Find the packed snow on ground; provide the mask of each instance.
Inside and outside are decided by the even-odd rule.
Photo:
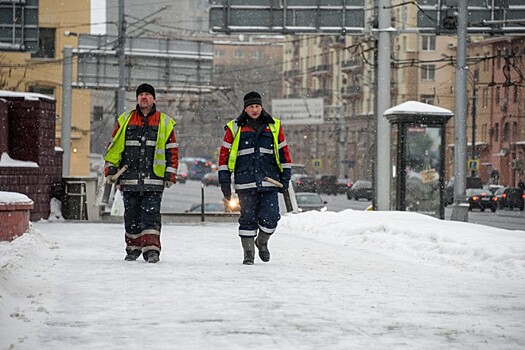
[[[0,349],[349,349],[525,349],[525,231],[512,231],[472,224],[440,220],[414,213],[346,210],[342,212],[312,212],[284,215],[270,243],[271,261],[263,264],[258,258],[253,266],[242,265],[242,252],[236,223],[171,224],[163,226],[161,262],[149,265],[141,258],[135,262],[124,262],[123,225],[48,221],[35,223],[28,232],[11,242],[0,242]]]

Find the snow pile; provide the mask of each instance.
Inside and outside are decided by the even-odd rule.
[[[0,167],[26,167],[37,168],[39,167],[37,163],[30,161],[22,161],[13,159],[5,152],[1,154],[0,159]]]
[[[14,192],[10,192],[0,191],[0,203],[8,205],[21,204],[32,204],[33,202],[30,198],[23,194]]]
[[[10,242],[4,241],[0,243],[0,310],[11,310],[7,313],[0,311],[0,329],[10,329],[10,338],[18,338],[21,344],[33,330],[34,323],[38,324],[44,320],[47,314],[47,310],[41,299],[43,295],[50,293],[50,286],[42,281],[47,273],[48,263],[53,257],[53,251],[57,247],[50,242],[39,232],[31,226],[25,234]],[[9,327],[14,321],[18,327]]]
[[[525,278],[525,231],[512,231],[467,223],[441,220],[425,215],[406,212],[383,212],[346,210],[341,212],[309,212],[296,215],[285,215],[278,230],[313,238],[327,243],[342,244],[354,249],[359,247],[378,249],[398,255],[405,255],[423,262],[449,266],[465,270],[498,275],[502,274],[521,279]]]

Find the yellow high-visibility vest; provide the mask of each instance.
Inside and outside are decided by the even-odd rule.
[[[165,145],[175,125],[175,121],[164,113],[160,113],[160,121],[159,121],[157,137],[155,148],[153,170],[156,175],[160,177],[164,177],[166,165]],[[119,167],[122,153],[125,147],[125,131],[134,111],[127,113],[122,113],[117,120],[120,126],[119,129],[113,138],[105,157],[105,160]]]
[[[235,168],[239,146],[241,133],[238,126],[235,122],[235,120],[231,120],[231,121],[227,123],[228,128],[230,129],[234,138],[230,152],[228,162],[228,171],[233,172]],[[278,150],[279,144],[278,138],[280,127],[280,120],[273,118],[276,123],[267,123],[272,133],[274,142],[273,144],[274,148],[274,155],[278,166],[281,172],[283,171],[282,164],[281,164]]]

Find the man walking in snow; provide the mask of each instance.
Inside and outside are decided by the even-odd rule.
[[[134,261],[142,254],[146,262],[155,263],[159,262],[161,247],[160,239],[161,223],[161,217],[160,210],[163,190],[172,186],[176,181],[178,162],[178,146],[174,132],[175,121],[165,114],[158,111],[155,104],[156,95],[154,88],[150,85],[145,83],[138,86],[136,90],[137,105],[135,109],[120,115],[112,135],[112,139],[105,157],[105,174],[109,182],[112,176],[117,173],[118,169],[126,165],[127,169],[117,180],[123,195],[125,212],[124,217],[125,227],[126,261]]]
[[[263,109],[261,95],[256,92],[250,92],[244,96],[244,108],[241,114],[225,126],[225,132],[219,158],[219,180],[223,194],[227,200],[231,200],[231,174],[234,173],[234,189],[238,195],[241,209],[239,221],[239,234],[244,253],[243,264],[253,265],[256,245],[258,249],[260,259],[267,263],[270,259],[270,253],[268,249],[268,240],[275,231],[280,217],[278,199],[278,191],[283,192],[288,189],[291,172],[291,159],[283,130],[279,120],[271,116]],[[280,190],[275,181],[280,182],[283,186]]]

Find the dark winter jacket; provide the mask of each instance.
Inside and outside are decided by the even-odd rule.
[[[121,157],[119,166],[128,165],[128,169],[119,177],[118,182],[122,191],[162,191],[164,188],[164,181],[176,182],[176,176],[178,165],[178,145],[176,141],[175,132],[172,131],[166,144],[166,171],[163,178],[156,175],[153,169],[154,156],[158,130],[161,113],[156,110],[155,105],[147,116],[143,115],[138,105],[137,105],[126,128],[125,135],[125,147]],[[113,138],[121,126],[118,122],[112,134]],[[106,175],[108,175],[108,170],[111,164],[106,164]]]
[[[278,190],[276,186],[264,180],[265,176],[281,182],[289,182],[291,175],[291,159],[288,147],[282,127],[279,129],[278,140],[278,155],[282,168],[282,172],[278,165],[274,151],[274,139],[268,124],[275,124],[274,120],[264,109],[258,119],[259,123],[251,123],[250,117],[244,112],[234,120],[239,128],[237,132],[241,132],[240,140],[234,172],[234,187],[236,191],[250,190],[255,188],[261,191]],[[235,137],[229,127],[225,127],[225,133],[219,156],[219,183],[228,185],[231,181],[231,173],[228,169],[228,161],[230,156],[230,152]],[[259,125],[256,131],[247,124],[254,125]]]

